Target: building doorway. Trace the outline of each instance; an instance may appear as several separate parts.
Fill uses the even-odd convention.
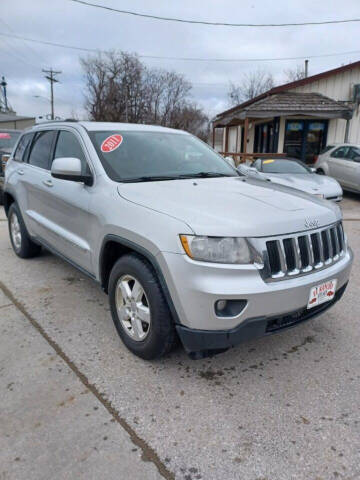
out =
[[[291,157],[297,158],[309,164],[314,163],[316,157],[326,145],[328,124],[328,120],[287,120],[286,122],[284,148],[284,152],[288,154]]]

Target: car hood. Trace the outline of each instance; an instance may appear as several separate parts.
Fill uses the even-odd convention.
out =
[[[338,182],[334,179],[326,176],[313,173],[306,173],[304,174],[262,174],[265,178],[269,178],[273,182],[313,194],[323,194],[327,196],[335,196],[342,195],[342,189]]]
[[[306,230],[305,221],[313,221],[320,227],[330,224],[341,218],[340,209],[333,203],[310,196],[302,192],[261,180],[237,177],[216,178],[133,183],[124,183],[118,186],[118,192],[125,199],[132,202],[168,215],[183,221],[198,235],[219,236],[245,236],[249,237],[270,236],[302,231]]]

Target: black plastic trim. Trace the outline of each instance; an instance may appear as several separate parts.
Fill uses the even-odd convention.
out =
[[[125,238],[113,234],[109,234],[104,237],[100,252],[99,265],[100,280],[102,288],[105,289],[104,281],[103,279],[104,275],[103,268],[103,255],[106,244],[110,241],[116,242],[138,253],[143,256],[147,259],[154,269],[157,275],[163,292],[166,299],[173,318],[175,324],[179,324],[181,323],[173,302],[169,291],[167,286],[166,281],[160,266],[155,256],[146,249],[131,241]]]

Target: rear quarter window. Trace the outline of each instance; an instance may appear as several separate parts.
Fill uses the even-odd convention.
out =
[[[322,149],[320,153],[320,154],[324,154],[326,153],[333,148],[334,148],[334,145],[328,145]]]
[[[22,162],[26,161],[26,158],[31,141],[33,137],[33,133],[29,133],[22,136],[17,146],[13,157],[15,161]]]

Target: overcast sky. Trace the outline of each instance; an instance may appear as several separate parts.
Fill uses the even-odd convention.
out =
[[[360,23],[332,25],[272,28],[238,28],[192,25],[158,21],[125,15],[80,5],[67,0],[0,0],[0,33],[16,34],[31,38],[95,49],[119,49],[145,55],[218,58],[262,58],[304,56],[360,50]],[[8,97],[11,105],[18,114],[36,116],[49,114],[49,84],[43,77],[41,69],[51,67],[62,72],[55,87],[55,114],[66,118],[73,113],[84,116],[84,83],[78,56],[87,54],[67,49],[42,45],[0,36],[0,75],[5,75],[8,82]],[[300,1],[288,0],[171,0],[92,0],[93,3],[155,15],[211,21],[251,23],[280,23],[315,21],[360,17],[360,0],[304,0]],[[227,63],[213,62],[193,62],[146,59],[145,64],[181,72],[193,85],[192,96],[211,116],[227,108],[227,93],[229,82],[237,83],[245,72],[260,69],[271,71],[277,83],[284,83],[284,69],[296,67],[300,60],[283,61]],[[360,53],[310,60],[309,74],[314,74],[360,59]]]

